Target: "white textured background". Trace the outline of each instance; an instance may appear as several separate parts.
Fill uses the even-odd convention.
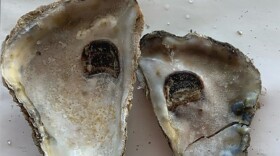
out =
[[[191,29],[199,33],[207,35],[221,41],[229,42],[253,59],[255,66],[260,70],[263,83],[263,94],[261,97],[261,108],[257,113],[252,123],[251,132],[252,141],[249,150],[249,156],[280,156],[280,73],[280,0],[139,0],[147,24],[144,34],[155,30],[165,30],[178,35],[185,35]],[[172,154],[153,114],[151,104],[148,102],[143,94],[143,90],[136,90],[134,96],[134,104],[129,119],[128,129],[127,156],[171,156]],[[31,138],[31,130],[20,111],[8,93],[7,89],[0,85],[0,156],[40,156]],[[40,5],[49,3],[55,0],[1,0],[1,22],[0,41],[2,42],[14,25],[19,17],[27,12],[35,9]],[[238,35],[237,31],[241,31],[244,35]]]

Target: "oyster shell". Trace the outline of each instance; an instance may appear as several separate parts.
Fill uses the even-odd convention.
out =
[[[106,0],[64,0],[42,7],[21,17],[16,26],[3,43],[1,65],[3,80],[22,109],[34,131],[35,141],[45,156],[81,156],[104,155],[123,155],[126,139],[126,120],[131,103],[133,86],[139,50],[138,46],[143,26],[143,18],[137,2],[133,0],[110,1]]]
[[[194,33],[190,33],[182,38],[163,31],[156,31],[143,37],[140,42],[141,55],[139,63],[148,91],[156,115],[160,125],[168,138],[175,155],[195,156],[200,155],[220,155],[225,156],[236,155],[241,156],[247,154],[247,149],[250,143],[249,126],[257,108],[258,104],[258,98],[261,88],[260,74],[247,57],[237,49],[227,43],[219,42],[211,38]]]

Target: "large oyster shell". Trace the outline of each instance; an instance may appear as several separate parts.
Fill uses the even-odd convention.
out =
[[[261,88],[260,74],[248,58],[237,49],[226,43],[222,43],[210,38],[194,33],[190,33],[183,37],[178,37],[169,33],[161,31],[156,31],[143,37],[140,42],[141,55],[139,64],[145,80],[153,107],[159,123],[169,140],[175,155],[195,156],[200,155],[227,156],[236,155],[241,156],[247,154],[247,149],[250,143],[249,126],[257,108],[257,103]]]
[[[126,120],[131,103],[133,84],[135,80],[134,74],[139,54],[138,46],[143,25],[143,18],[136,0],[64,0],[42,7],[23,16],[3,43],[2,51],[1,68],[4,82],[21,107],[34,131],[35,140],[45,156],[82,156],[105,155],[123,155],[126,137]]]

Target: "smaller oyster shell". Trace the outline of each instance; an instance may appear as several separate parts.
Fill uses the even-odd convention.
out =
[[[183,155],[187,156],[192,155],[226,155],[246,155],[250,140],[249,129],[250,124],[257,108],[257,102],[261,87],[260,75],[258,71],[247,57],[237,49],[227,43],[219,42],[211,38],[194,33],[190,33],[182,38],[163,31],[156,31],[143,37],[140,42],[140,48],[142,53],[140,59],[140,68],[145,78],[154,111],[164,132],[168,138],[175,155]]]

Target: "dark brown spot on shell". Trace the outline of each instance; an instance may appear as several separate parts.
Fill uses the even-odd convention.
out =
[[[183,104],[187,104],[188,102],[192,102],[197,101],[202,98],[202,93],[203,87],[204,89],[203,83],[199,77],[199,76],[194,73],[186,71],[178,71],[180,72],[175,72],[171,74],[167,77],[165,81],[164,88],[165,96],[167,100],[167,105],[169,110],[173,110],[174,109],[178,106]]]
[[[84,91],[83,91],[80,93],[84,96],[87,96],[88,94],[88,92]]]
[[[42,54],[40,51],[36,51],[36,55],[39,56],[43,55]]]
[[[114,43],[111,42],[107,40],[95,40],[84,47],[82,54],[82,62],[84,69],[85,76],[89,78],[97,74],[105,73],[117,78],[120,72],[120,68],[118,56],[118,50]]]

